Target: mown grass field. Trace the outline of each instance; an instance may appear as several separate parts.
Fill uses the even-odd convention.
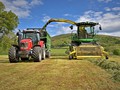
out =
[[[112,76],[103,69],[96,65],[84,59],[80,60],[68,60],[68,57],[66,56],[53,56],[49,59],[44,60],[41,62],[37,62],[37,63],[30,61],[32,62],[25,62],[13,63],[9,63],[8,58],[6,55],[1,55],[0,58],[0,90],[120,90],[120,82],[115,81],[111,79]],[[112,56],[111,55],[110,60],[113,60],[119,62],[119,56]]]

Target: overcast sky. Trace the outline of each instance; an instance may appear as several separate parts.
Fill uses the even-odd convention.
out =
[[[41,27],[51,18],[63,18],[71,20],[78,22],[87,21],[94,21],[99,22],[102,26],[103,30],[98,33],[112,35],[116,36],[120,36],[120,0],[0,0],[2,2],[3,2],[6,7],[6,9],[7,11],[12,10],[15,14],[19,16],[20,23],[16,30],[17,32],[17,29],[22,29],[22,30],[27,28],[34,27],[40,28]],[[47,30],[50,34],[51,36],[68,33],[71,33],[71,31],[69,28],[70,25],[69,24],[59,23],[50,23],[52,24],[48,25]]]

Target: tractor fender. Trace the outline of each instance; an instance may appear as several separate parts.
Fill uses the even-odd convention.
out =
[[[35,45],[31,48],[33,48],[37,46],[42,47],[39,45]]]
[[[44,47],[44,40],[43,42],[42,40],[38,42],[38,46],[43,47]]]
[[[42,47],[43,49],[44,45],[44,40],[43,42],[39,42],[38,45],[34,45],[32,48],[36,47],[37,46]]]
[[[11,46],[16,47],[19,51],[20,49],[21,48],[17,45],[14,44]]]

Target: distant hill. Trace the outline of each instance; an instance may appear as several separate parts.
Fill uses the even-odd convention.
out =
[[[95,38],[99,41],[97,42],[104,47],[106,51],[110,51],[108,52],[112,53],[115,51],[116,51],[120,53],[120,37],[111,36],[105,35],[97,35],[93,38]],[[52,46],[53,48],[60,47],[64,47],[69,44],[70,44],[71,38],[71,34],[63,34],[61,35],[60,35],[52,37]]]
[[[56,36],[52,37],[52,47],[63,47],[68,44],[69,44],[71,39],[71,35],[69,34],[63,34]]]

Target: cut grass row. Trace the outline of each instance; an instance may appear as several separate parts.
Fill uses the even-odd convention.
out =
[[[116,59],[111,60],[102,60],[92,59],[88,59],[89,61],[102,68],[103,69],[104,69],[109,73],[112,75],[112,79],[113,79],[120,82],[120,65],[119,60],[114,60]],[[116,56],[119,57],[117,59],[119,59],[120,57]],[[115,56],[114,55],[114,57],[115,57]]]
[[[94,63],[104,69],[109,73],[112,74],[112,78],[115,80],[120,82],[120,56],[113,56],[108,58],[110,59],[108,60],[103,60],[91,59],[87,59],[90,61]],[[68,50],[63,48],[61,49],[55,48],[57,49],[52,49],[52,55],[55,56],[64,56],[68,54],[65,54],[65,51]]]

